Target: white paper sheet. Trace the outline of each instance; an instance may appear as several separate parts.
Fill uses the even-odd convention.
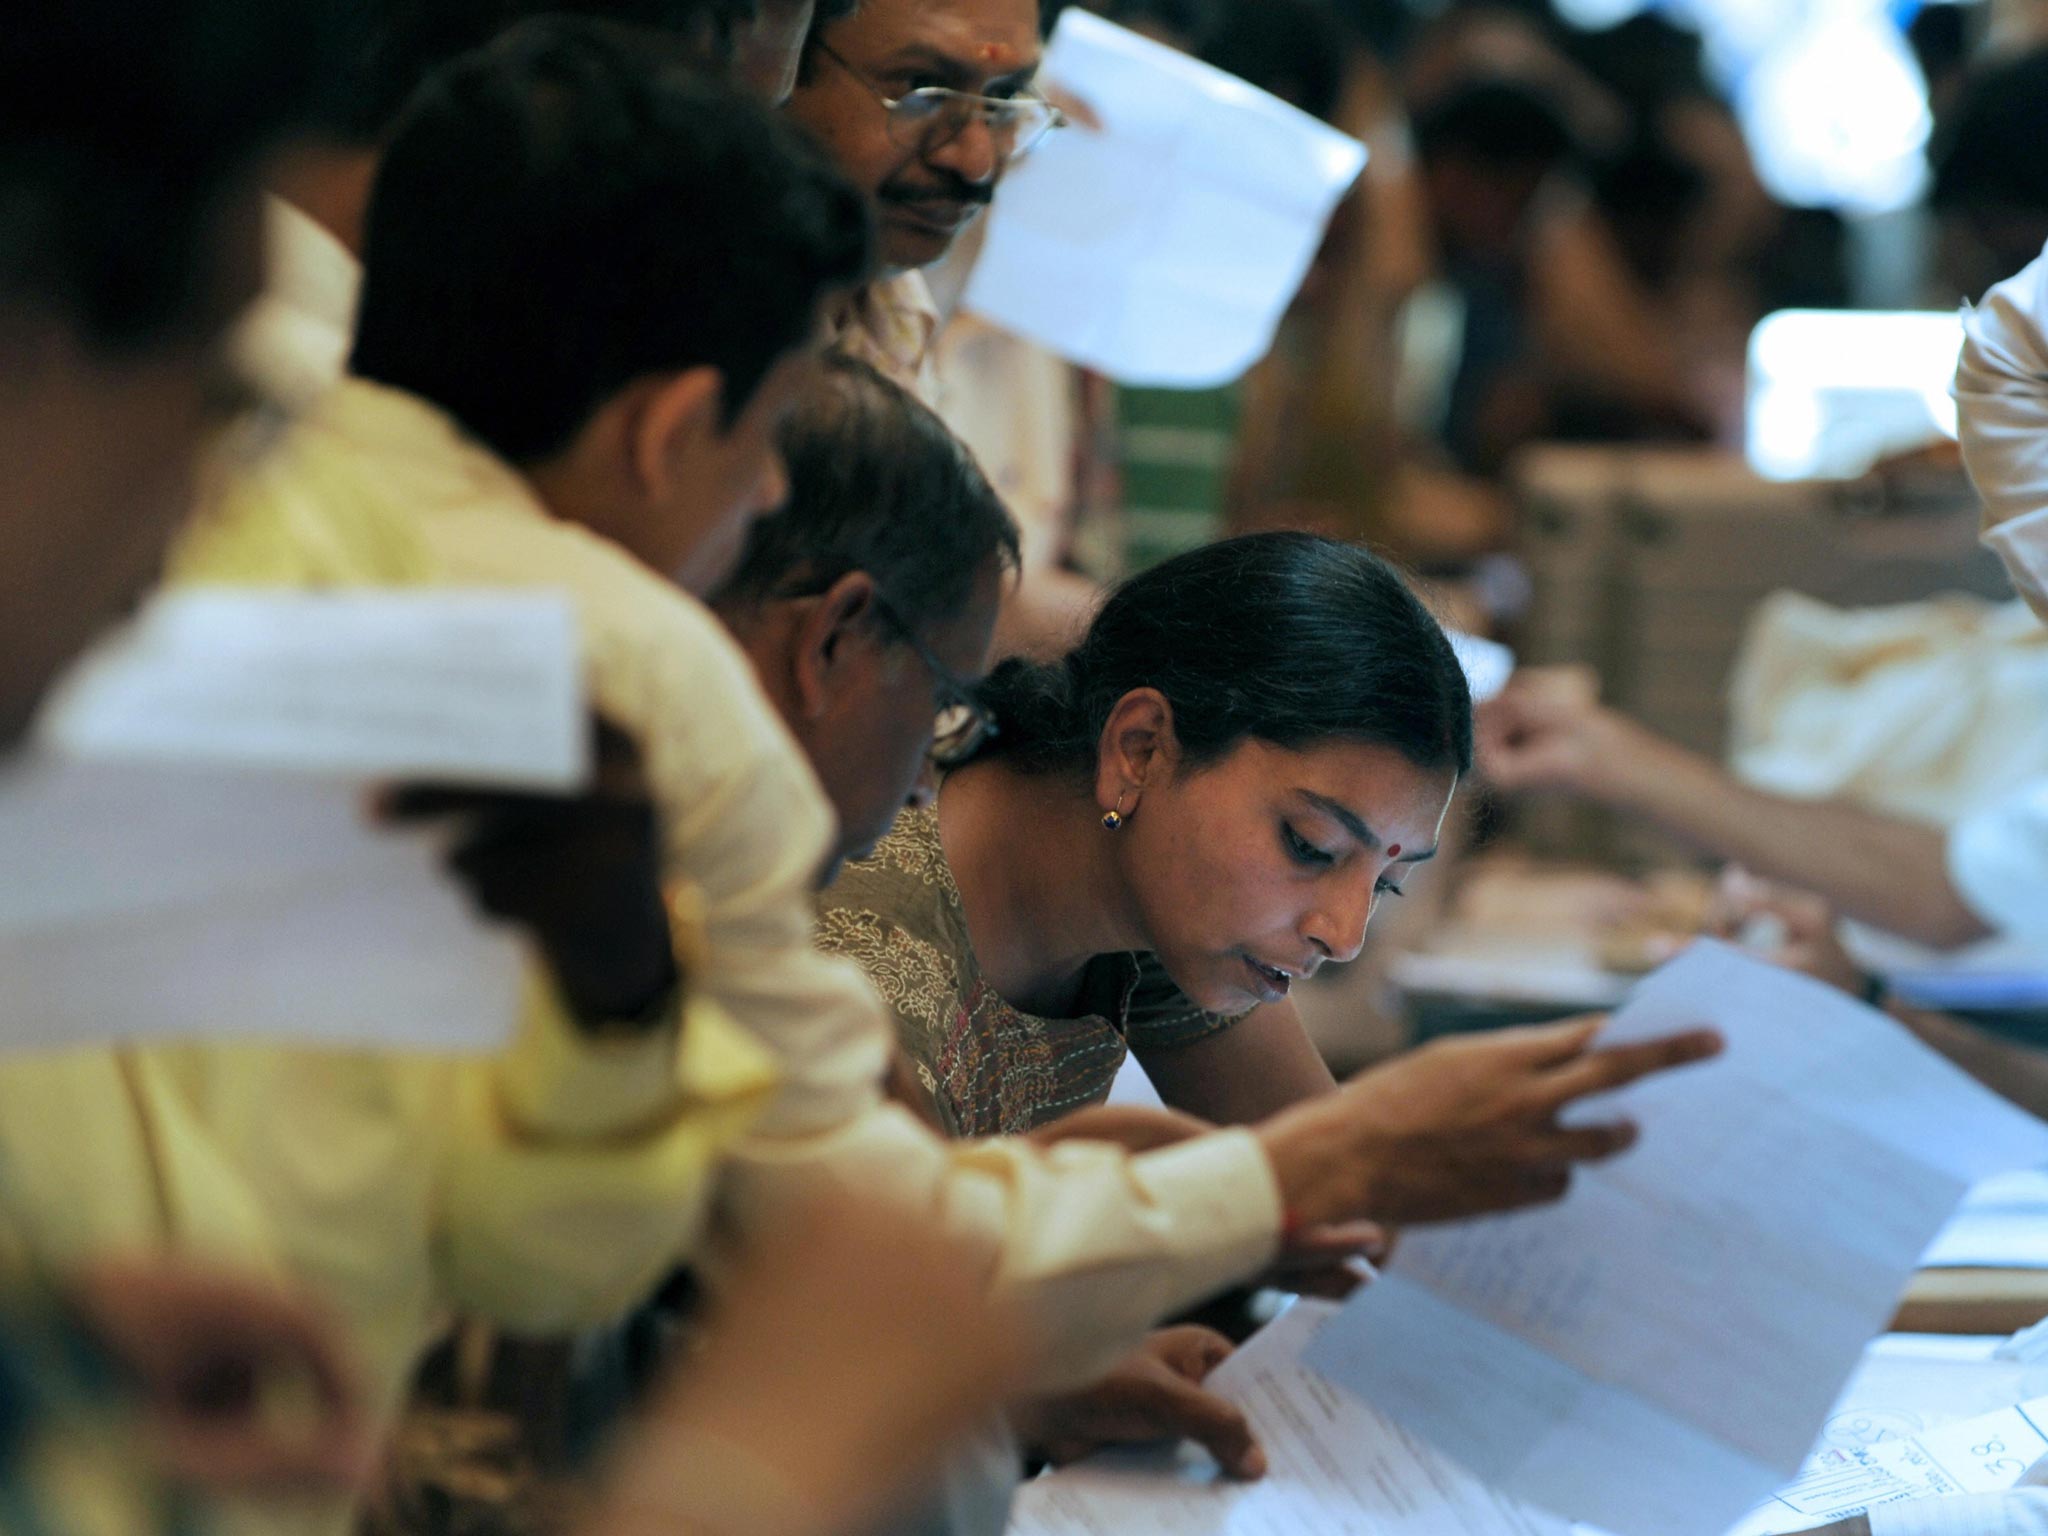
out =
[[[1299,1301],[1211,1374],[1209,1388],[1243,1408],[1269,1457],[1270,1474],[1254,1484],[1223,1481],[1207,1456],[1193,1450],[1101,1456],[1026,1484],[1016,1500],[1009,1536],[1565,1536],[1562,1523],[1499,1498],[1370,1408],[1333,1387],[1300,1363],[1303,1345],[1335,1308]]]
[[[565,599],[542,593],[399,591],[292,593],[216,589],[160,597],[67,677],[39,723],[37,753],[0,773],[0,1051],[115,1041],[240,1037],[451,1052],[500,1047],[516,1023],[523,974],[521,943],[507,930],[480,922],[440,862],[445,830],[378,827],[368,812],[372,780],[568,791],[586,778],[590,731],[575,622]]]
[[[1629,1536],[1711,1536],[1794,1473],[1867,1340],[1879,1332],[1924,1248],[1973,1180],[2043,1159],[2048,1129],[1984,1090],[1889,1020],[1822,985],[1704,942],[1646,981],[1608,1028],[1617,1042],[1705,1023],[1721,1029],[1730,1047],[1719,1061],[1635,1085],[1602,1108],[1636,1115],[1645,1137],[1629,1155],[1581,1174],[1568,1200],[1548,1210],[1409,1233],[1393,1267],[1320,1334],[1308,1359],[1507,1494]]]
[[[129,628],[95,650],[65,681],[39,723],[40,740],[65,756],[100,761],[183,763],[292,770],[355,778],[445,780],[467,784],[569,789],[588,772],[589,733],[576,627],[567,599],[546,593],[419,591],[286,592],[196,589],[156,598]]]
[[[113,1041],[231,1038],[476,1052],[502,1046],[516,1021],[522,980],[521,947],[508,931],[479,923],[442,869],[435,836],[375,829],[368,822],[359,788],[302,776],[43,761],[18,765],[0,779],[0,1052],[50,1049]]]
[[[963,301],[979,314],[1073,361],[1130,384],[1209,388],[1238,378],[1269,349],[1280,318],[1302,282],[1332,210],[1365,164],[1364,146],[1240,80],[1071,6],[1060,18],[1043,63],[1043,81],[1084,101],[1102,126],[1055,131],[1009,172],[991,214],[986,242]]]

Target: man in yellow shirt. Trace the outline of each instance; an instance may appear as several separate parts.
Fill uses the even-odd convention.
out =
[[[676,984],[688,941],[671,945],[646,835],[630,836],[636,795],[630,784],[616,802],[629,834],[597,875],[575,870],[608,904],[559,915],[525,912],[543,958],[518,1046],[496,1062],[414,1059],[359,1053],[206,1046],[71,1053],[0,1063],[0,1149],[8,1174],[0,1199],[36,1257],[60,1262],[143,1245],[169,1245],[303,1277],[341,1313],[365,1361],[378,1414],[395,1407],[417,1355],[444,1310],[458,1306],[529,1331],[561,1330],[622,1311],[692,1247],[708,1213],[709,1169],[775,1083],[768,1056],[710,1006],[686,1000]],[[315,433],[282,458],[256,471],[178,558],[187,576],[322,583],[426,581],[439,569],[413,524],[358,497],[348,517],[314,516],[322,486],[359,487],[351,455],[323,456]],[[850,277],[865,259],[858,214],[835,222],[786,165],[770,160],[767,178],[825,226],[823,264]],[[718,169],[712,157],[693,158],[694,136],[733,103],[707,89],[654,139],[703,178]],[[530,858],[544,814],[525,819],[516,838],[471,837],[462,860],[473,877],[480,859]],[[617,68],[639,40],[607,37],[557,57],[573,95],[579,67]],[[663,419],[689,433],[715,432],[718,404],[699,378]],[[621,955],[618,915],[646,930],[633,894],[643,894],[660,931],[654,954]],[[501,882],[546,901],[561,883],[537,878]],[[588,840],[543,840],[542,853],[591,856]],[[334,1529],[347,1511],[333,1502],[307,1512],[316,1525]],[[773,496],[773,477],[757,466],[746,479]],[[229,1512],[273,1527],[275,1510]],[[568,963],[580,943],[597,951],[586,966]],[[490,805],[494,826],[520,808]]]
[[[880,1096],[892,1032],[858,970],[810,947],[810,896],[834,836],[820,787],[730,637],[678,584],[712,586],[732,563],[753,514],[781,499],[774,426],[805,385],[822,302],[866,271],[861,202],[758,108],[665,69],[640,42],[586,23],[530,27],[440,78],[387,149],[371,208],[355,379],[337,387],[184,559],[187,574],[328,583],[404,580],[559,587],[578,602],[598,708],[637,742],[661,825],[667,879],[703,911],[701,950],[684,966],[697,1005],[681,1029],[672,1008],[614,1029],[572,1018],[549,977],[518,1049],[495,1064],[415,1063],[297,1051],[130,1052],[36,1075],[0,1071],[0,1150],[19,1164],[25,1214],[48,1251],[85,1248],[131,1231],[270,1257],[324,1289],[355,1325],[388,1405],[438,1306],[452,1303],[524,1329],[558,1329],[617,1310],[699,1240],[713,1203],[744,1233],[833,1187],[860,1186],[944,1215],[1058,1325],[1034,1386],[1083,1379],[1159,1316],[1262,1267],[1290,1223],[1457,1215],[1554,1195],[1572,1161],[1626,1144],[1625,1128],[1562,1131],[1552,1117],[1566,1100],[1701,1052],[1702,1041],[1585,1055],[1586,1032],[1434,1053],[1404,1075],[1355,1086],[1268,1124],[1134,1157],[1106,1145],[945,1144]],[[765,1065],[719,1026],[721,1008],[772,1054],[783,1081],[747,1137],[726,1146],[767,1088]]]
[[[50,680],[149,583],[188,503],[195,463],[224,410],[249,394],[228,353],[230,325],[253,295],[258,179],[267,160],[315,117],[339,13],[314,0],[22,0],[0,37],[0,201],[9,211],[0,257],[0,454],[10,467],[0,524],[0,781]],[[349,1367],[321,1316],[266,1281],[135,1251],[62,1266],[53,1290],[0,1202],[0,1502],[9,1529],[32,1521],[48,1532],[147,1531],[164,1518],[156,1471],[213,1491],[348,1486],[369,1455]],[[268,1422],[254,1397],[199,1399],[194,1384],[264,1380],[275,1372],[308,1378],[321,1408],[295,1429]]]
[[[1000,1274],[1044,1303],[1058,1330],[1040,1365],[1046,1381],[1081,1379],[1157,1317],[1258,1269],[1280,1243],[1283,1207],[1304,1224],[1362,1215],[1442,1217],[1541,1197],[1561,1187],[1568,1163],[1626,1140],[1611,1129],[1581,1137],[1550,1123],[1558,1099],[1698,1053],[1697,1039],[1638,1053],[1582,1054],[1588,1031],[1446,1051],[1267,1124],[1132,1158],[1111,1147],[942,1142],[880,1096],[892,1030],[857,969],[810,946],[811,894],[836,839],[821,788],[733,642],[696,598],[730,568],[753,514],[781,499],[773,425],[804,382],[821,299],[859,279],[859,265],[821,259],[821,239],[859,219],[859,200],[791,142],[746,149],[758,111],[727,101],[666,146],[646,125],[691,118],[690,87],[639,81],[587,54],[555,68],[544,51],[479,59],[419,102],[385,155],[369,218],[355,371],[299,437],[353,474],[353,483],[294,481],[337,514],[366,500],[412,520],[447,581],[555,586],[579,603],[599,707],[640,741],[664,829],[668,875],[702,901],[705,945],[692,981],[776,1055],[784,1085],[720,1172],[720,1202],[741,1230],[774,1220],[792,1197],[838,1183],[891,1192],[982,1237]],[[783,161],[796,190],[766,175],[768,161]],[[570,76],[594,98],[571,111]]]

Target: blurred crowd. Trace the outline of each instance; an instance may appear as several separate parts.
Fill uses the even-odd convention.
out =
[[[0,796],[66,763],[36,723],[69,670],[152,594],[545,591],[573,612],[590,703],[591,783],[557,795],[447,782],[383,785],[363,814],[392,836],[431,825],[472,908],[519,939],[520,1007],[503,1050],[472,1056],[301,1041],[294,977],[279,974],[267,1014],[164,1040],[122,1018],[63,1048],[0,1020],[0,1528],[30,1536],[169,1530],[997,1535],[1023,1477],[1109,1447],[1188,1438],[1239,1479],[1268,1470],[1244,1412],[1203,1386],[1268,1293],[1349,1295],[1407,1224],[1458,1221],[1561,1199],[1579,1165],[1625,1153],[1640,1128],[1580,1102],[1717,1054],[1708,1029],[1607,1046],[1593,1017],[1438,1038],[1339,1079],[1304,1026],[1297,989],[1360,958],[1374,914],[1499,825],[1453,808],[1466,783],[1599,800],[1769,879],[1710,917],[1870,1002],[1896,1001],[1835,942],[1838,911],[1952,949],[2048,913],[2048,764],[2011,800],[1933,820],[1747,784],[1558,678],[1526,675],[1481,708],[1447,625],[1509,633],[1528,602],[1516,467],[1535,444],[1735,445],[1749,333],[1767,312],[1869,299],[1856,221],[1769,197],[1700,37],[1656,13],[1588,34],[1533,6],[1310,0],[1112,0],[1091,10],[1244,79],[1370,148],[1269,354],[1238,384],[1190,392],[1118,387],[960,309],[989,210],[1011,165],[1094,112],[1037,75],[1056,7],[1001,0],[16,0],[0,45]],[[1924,238],[1902,257],[1915,305],[1987,302],[1963,365],[1964,446],[2016,582],[2041,600],[2040,248],[2048,238],[2048,52],[2028,51],[2029,16],[1928,7],[1908,27],[1935,108]],[[1908,1028],[2024,1103],[2036,1092],[2031,1048],[1901,1007]],[[1111,1102],[1133,1060],[1161,1102]]]

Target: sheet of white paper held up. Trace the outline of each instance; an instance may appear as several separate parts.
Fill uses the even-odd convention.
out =
[[[546,593],[381,590],[320,593],[195,589],[162,596],[76,668],[43,713],[39,735],[68,758],[280,769],[368,779],[430,779],[546,790],[574,788],[588,771],[589,732],[575,621],[566,598]]]
[[[1364,146],[1249,84],[1071,6],[1060,17],[1040,72],[1044,84],[1083,103],[1096,124],[1054,132],[1009,172],[991,214],[986,242],[963,299],[968,308],[1068,359],[1130,384],[1209,388],[1238,378],[1269,349],[1280,318],[1300,286],[1336,202],[1357,178],[1367,158]]]
[[[233,1037],[453,1051],[501,1046],[516,1021],[523,971],[518,940],[478,921],[440,865],[445,831],[380,828],[368,816],[371,778],[557,789],[579,782],[589,735],[573,622],[557,598],[420,592],[336,596],[208,593],[169,598],[88,660],[45,718],[40,747],[0,776],[0,1051],[169,1038]]]
[[[1335,1307],[1303,1300],[1258,1334],[1212,1374],[1206,1387],[1243,1409],[1271,1462],[1269,1476],[1252,1484],[1224,1481],[1206,1455],[1194,1450],[1099,1456],[1025,1485],[1016,1499],[1009,1536],[1398,1536],[1566,1536],[1565,1523],[1501,1498],[1361,1401],[1339,1390],[1300,1363],[1304,1345]]]
[[[1795,1472],[1865,1344],[1881,1330],[1920,1254],[1972,1181],[2001,1169],[2043,1161],[2048,1128],[1978,1086],[1891,1021],[1830,989],[1715,944],[1702,943],[1645,982],[1608,1028],[1616,1042],[1706,1023],[1723,1031],[1729,1048],[1717,1061],[1638,1084],[1599,1107],[1639,1118],[1642,1144],[1616,1161],[1581,1173],[1568,1200],[1548,1210],[1408,1233],[1395,1265],[1322,1330],[1307,1359],[1502,1492],[1626,1536],[1711,1536]]]

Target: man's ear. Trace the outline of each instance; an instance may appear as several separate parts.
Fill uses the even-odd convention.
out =
[[[699,451],[724,435],[724,384],[720,370],[706,366],[648,380],[627,421],[627,446],[636,489],[649,500],[665,501],[673,494],[677,477],[689,474]]]
[[[1125,695],[1113,708],[1099,740],[1096,796],[1105,813],[1121,804],[1122,815],[1133,814],[1146,788],[1178,762],[1179,748],[1170,702],[1155,688],[1139,688]]]
[[[843,687],[851,664],[871,645],[877,590],[875,581],[867,572],[855,571],[842,576],[823,594],[813,600],[795,636],[796,662],[793,670],[799,708],[806,718],[817,718],[826,712],[834,695]]]

